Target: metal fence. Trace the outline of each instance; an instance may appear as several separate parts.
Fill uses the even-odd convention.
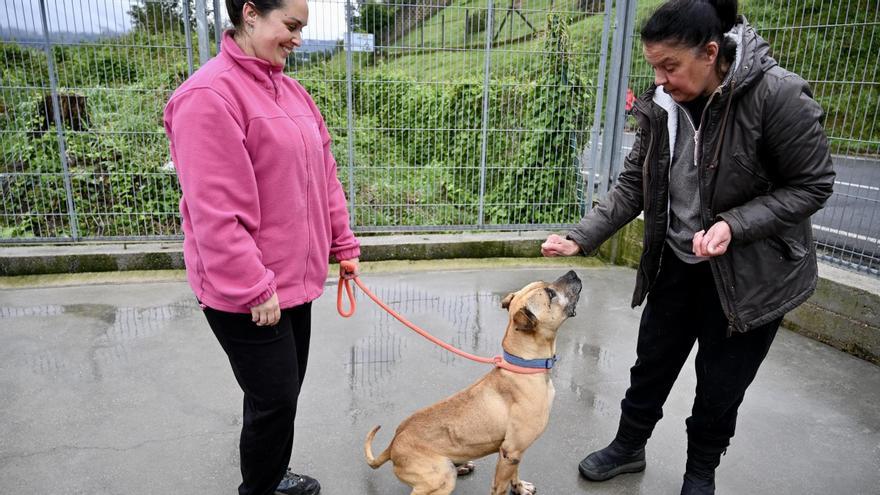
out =
[[[641,56],[635,28],[660,0],[387,0],[311,0],[306,44],[289,58],[288,72],[309,89],[322,111],[334,140],[334,149],[356,232],[564,228],[577,220],[611,185],[632,137],[623,108],[628,87],[637,93],[651,83],[651,75]],[[0,9],[2,52],[0,91],[0,243],[94,240],[179,238],[178,188],[162,127],[161,110],[174,88],[217,51],[225,13],[219,0],[7,0]],[[876,70],[880,40],[877,0],[741,0],[741,10],[771,44],[781,65],[806,77],[825,109],[839,179],[833,199],[814,219],[819,247],[827,257],[877,274],[880,220],[875,214],[880,196],[880,126],[876,125],[880,87]]]
[[[312,15],[306,44],[288,60],[288,72],[303,82],[319,104],[333,136],[340,177],[347,189],[353,226],[357,231],[499,229],[563,226],[576,221],[592,198],[580,176],[595,110],[604,104],[594,81],[607,43],[595,43],[599,36],[607,36],[610,5],[594,0],[475,0],[352,4],[345,0],[310,1]],[[162,128],[161,109],[173,89],[216,51],[220,20],[218,3],[162,1],[96,0],[13,0],[4,4],[2,110],[3,203],[0,242],[18,242],[177,237],[180,233],[177,205],[179,194]],[[98,11],[95,2],[113,9]]]

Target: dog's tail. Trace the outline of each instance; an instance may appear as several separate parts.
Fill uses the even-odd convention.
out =
[[[372,451],[371,444],[377,431],[382,427],[380,426],[376,426],[368,433],[364,445],[364,450],[367,463],[374,469],[376,469],[382,465],[390,459],[390,445],[380,454],[378,458],[374,458]]]

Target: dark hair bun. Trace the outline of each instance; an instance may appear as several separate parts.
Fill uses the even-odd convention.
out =
[[[724,41],[724,34],[732,29],[737,21],[738,0],[668,0],[659,6],[644,24],[640,32],[643,43],[664,42],[673,42],[682,44],[689,47],[700,47],[711,41],[716,41],[721,45]]]
[[[738,0],[708,0],[708,2],[714,6],[718,14],[724,33],[732,29],[736,22],[738,13]]]

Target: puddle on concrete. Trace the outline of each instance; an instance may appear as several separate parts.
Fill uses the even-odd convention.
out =
[[[130,360],[133,346],[138,341],[159,335],[171,323],[198,311],[199,307],[188,298],[166,305],[142,308],[136,307],[118,307],[107,304],[85,304],[0,307],[0,320],[11,320],[21,318],[48,318],[62,315],[66,318],[74,317],[97,320],[89,335],[83,335],[83,342],[88,344],[87,355],[79,360],[70,358],[69,349],[55,350],[52,346],[63,345],[63,338],[40,340],[41,349],[19,356],[26,368],[35,374],[52,377],[66,374],[87,375],[98,381],[107,374],[126,367]]]
[[[485,356],[493,356],[500,353],[506,315],[500,308],[500,297],[496,294],[484,292],[446,294],[433,292],[424,288],[402,284],[391,286],[377,286],[371,289],[382,300],[410,321],[423,327],[436,337],[469,353]],[[370,327],[366,336],[358,340],[351,348],[346,366],[349,374],[349,385],[351,389],[369,395],[385,389],[385,382],[403,361],[428,361],[446,366],[459,366],[468,361],[426,341],[431,348],[426,351],[426,346],[408,346],[414,339],[424,339],[395,319],[359,292],[357,296],[358,311],[368,313],[363,317]],[[486,324],[494,326],[490,332],[483,331]]]
[[[56,316],[65,313],[65,307],[60,305],[42,305],[40,306],[14,307],[0,307],[0,320],[7,319],[11,319],[27,317],[41,317]]]
[[[167,305],[143,308],[131,307],[124,307],[116,308],[115,315],[112,326],[106,330],[106,336],[109,340],[118,341],[131,341],[155,336],[170,322],[186,317],[201,310],[189,298]]]

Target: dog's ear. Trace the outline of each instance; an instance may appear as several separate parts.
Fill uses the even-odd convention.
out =
[[[536,329],[538,321],[535,315],[529,310],[527,306],[523,306],[513,317],[514,324],[514,328],[519,331],[523,331],[530,332]]]
[[[510,293],[502,299],[501,303],[501,307],[504,309],[508,309],[510,304],[513,299],[515,295],[515,293]]]

